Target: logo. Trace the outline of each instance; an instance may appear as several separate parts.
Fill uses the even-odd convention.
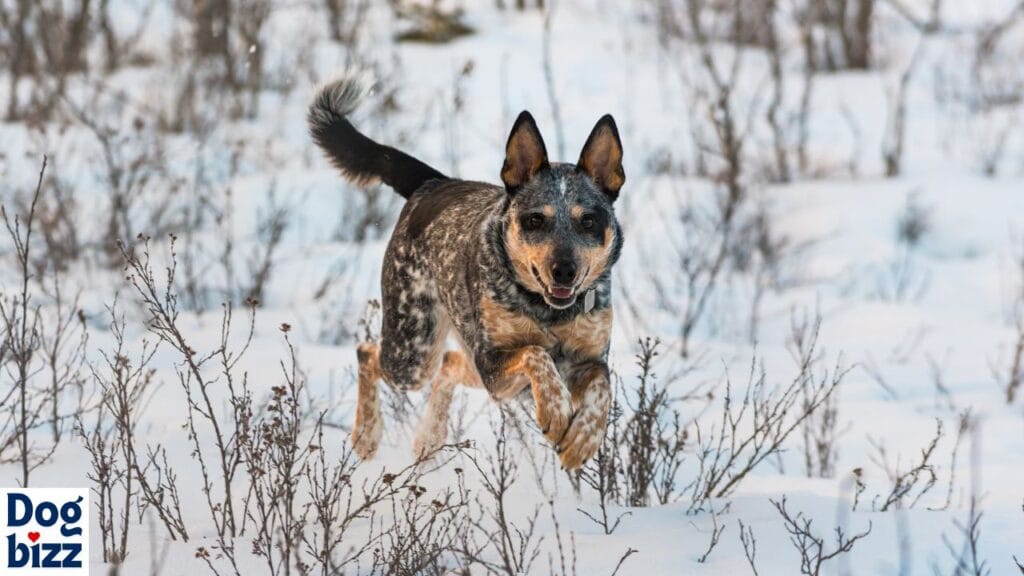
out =
[[[0,516],[3,553],[0,562],[0,574],[15,576],[87,576],[89,548],[88,490],[83,488],[0,488]]]

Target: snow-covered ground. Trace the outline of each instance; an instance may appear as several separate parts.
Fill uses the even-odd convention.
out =
[[[767,59],[759,49],[745,50],[734,106],[750,129],[743,151],[748,207],[763,207],[777,237],[786,239],[778,289],[765,290],[753,339],[749,325],[756,283],[750,272],[725,272],[682,356],[681,325],[686,291],[679,272],[687,209],[712,210],[717,189],[697,168],[694,132],[712,143],[702,104],[692,98],[704,69],[683,41],[659,42],[653,2],[559,0],[549,18],[549,79],[545,76],[544,12],[495,9],[494,1],[461,2],[474,33],[446,44],[395,43],[395,18],[385,3],[372,3],[362,30],[359,61],[376,73],[382,88],[356,116],[355,125],[447,172],[468,179],[497,181],[508,129],[520,109],[533,111],[553,157],[573,161],[597,117],[612,112],[622,133],[627,181],[616,207],[627,241],[616,274],[616,318],[610,360],[628,403],[637,379],[638,338],[657,337],[662,343],[654,367],[660,384],[668,386],[688,433],[685,458],[674,479],[680,490],[667,504],[609,510],[624,517],[610,536],[581,512],[598,513],[598,495],[586,485],[577,493],[536,431],[511,441],[519,467],[507,504],[519,527],[540,506],[536,535],[541,552],[529,573],[611,574],[628,548],[619,575],[752,574],[740,537],[742,525],[755,536],[758,575],[800,574],[800,557],[772,500],[806,515],[830,552],[839,525],[849,535],[871,530],[850,552],[824,564],[821,574],[975,574],[969,566],[956,571],[973,500],[980,514],[977,554],[994,576],[1022,573],[1013,556],[1024,559],[1024,404],[1005,401],[1017,338],[1013,309],[1024,293],[1024,145],[1017,104],[984,114],[945,93],[977,89],[979,80],[970,74],[975,29],[1010,15],[1014,1],[944,2],[942,31],[923,40],[908,83],[905,150],[900,175],[886,178],[882,152],[898,84],[921,35],[883,1],[876,6],[877,70],[816,75],[809,116],[808,171],[788,183],[771,182],[772,136],[763,115],[771,85]],[[138,294],[103,249],[110,211],[106,164],[97,139],[69,109],[89,106],[118,132],[113,147],[129,161],[158,139],[163,167],[136,194],[131,233],[155,234],[150,223],[161,218],[168,226],[149,240],[158,283],[171,252],[166,230],[177,231],[179,324],[191,347],[205,355],[220,346],[225,293],[239,302],[268,242],[269,215],[279,210],[285,225],[255,317],[253,339],[234,372],[244,374],[258,406],[285,382],[290,341],[298,358],[304,411],[328,410],[323,447],[329,463],[344,452],[355,399],[355,351],[367,302],[379,297],[380,260],[400,198],[383,190],[383,220],[355,238],[365,198],[330,167],[307,135],[304,112],[317,84],[345,68],[349,54],[328,36],[321,3],[278,2],[262,35],[267,76],[278,87],[260,92],[258,114],[245,119],[211,118],[209,134],[160,131],[157,116],[170,108],[189,70],[171,55],[182,24],[159,2],[135,50],[150,57],[104,78],[72,78],[62,109],[48,123],[10,122],[0,125],[0,194],[12,213],[31,196],[43,154],[49,154],[48,176],[74,199],[68,211],[83,251],[64,274],[64,296],[77,293],[89,336],[82,382],[91,406],[113,344],[108,306],[125,315],[125,355],[134,359],[156,342]],[[769,386],[785,385],[797,375],[790,339],[794,317],[822,317],[815,371],[848,369],[835,393],[835,461],[830,478],[805,473],[806,436],[801,426],[730,493],[694,509],[688,487],[699,475],[698,434],[718,425],[727,381],[742,391],[752,362],[763,363]],[[133,524],[123,574],[148,574],[154,558],[164,576],[209,572],[201,546],[222,574],[235,573],[216,551],[216,536],[187,425],[186,397],[178,376],[183,356],[164,343],[149,363],[156,371],[136,423],[136,444],[162,446],[176,475],[189,542],[171,539],[152,511]],[[90,456],[69,421],[55,453],[30,475],[32,486],[92,486]],[[494,451],[499,410],[480,390],[458,390],[461,432],[484,462]],[[354,471],[360,480],[410,465],[414,421],[389,426],[379,455]],[[480,476],[463,455],[420,479],[430,498],[464,478],[472,494],[481,494]],[[934,437],[938,420],[943,428],[930,462],[901,504],[880,510],[894,483],[886,470],[910,471]],[[784,26],[785,115],[797,111],[803,83],[798,38]],[[1005,84],[1023,79],[1021,30],[1010,33],[994,60]],[[346,551],[392,516],[390,505],[355,523],[338,551]],[[8,298],[20,289],[12,242],[4,236],[0,285]],[[269,573],[264,560],[252,553],[253,525],[237,545],[241,574]],[[0,485],[16,486],[22,475],[15,448],[5,449]],[[132,30],[144,3],[114,1],[117,26]],[[898,230],[911,213],[927,226],[917,243],[901,243]],[[229,342],[234,350],[245,344],[245,308],[237,305]],[[985,175],[979,160],[1007,132],[994,175]],[[225,380],[211,384],[215,410],[230,422]],[[103,556],[95,510],[91,556],[97,575]],[[234,482],[239,509],[250,487],[243,463]],[[198,443],[214,458],[213,431],[199,422]],[[559,539],[566,546],[575,545],[574,568],[559,566]],[[549,91],[553,90],[565,142],[560,145]],[[38,447],[51,440],[49,426],[31,431]],[[52,308],[52,294],[35,287],[34,299]],[[717,526],[724,527],[719,543],[701,563]],[[930,1],[899,2],[925,16]],[[728,49],[718,45],[713,56],[728,71]],[[16,374],[7,365],[0,376],[5,390]],[[368,574],[369,559],[343,571]],[[187,233],[178,231],[190,217],[200,222]],[[216,359],[203,370],[211,378],[220,368]],[[10,96],[4,72],[0,102]]]

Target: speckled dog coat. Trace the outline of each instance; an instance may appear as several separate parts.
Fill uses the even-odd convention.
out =
[[[624,181],[621,144],[613,118],[605,116],[596,124],[576,164],[548,163],[545,147],[532,116],[523,111],[512,129],[501,174],[504,186],[452,179],[404,153],[374,142],[357,131],[347,119],[363,94],[359,82],[347,77],[321,88],[309,111],[312,137],[345,176],[362,184],[381,180],[407,199],[387,247],[382,275],[383,322],[380,342],[359,345],[358,405],[351,439],[362,459],[374,456],[382,434],[378,381],[382,379],[402,391],[433,385],[413,449],[418,457],[430,456],[446,440],[448,415],[455,385],[483,387],[497,400],[510,399],[529,387],[536,407],[536,421],[545,435],[557,448],[564,468],[576,469],[594,454],[602,439],[611,398],[608,370],[606,363],[612,321],[611,268],[619,256],[623,238],[612,206]],[[450,334],[459,344],[456,350],[445,351]]]

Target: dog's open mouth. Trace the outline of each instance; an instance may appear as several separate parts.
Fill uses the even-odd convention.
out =
[[[562,287],[564,286],[550,286],[544,281],[536,267],[531,265],[532,271],[536,280],[543,288],[544,292],[543,296],[548,304],[556,308],[565,308],[573,304],[576,298],[576,293],[578,286]]]

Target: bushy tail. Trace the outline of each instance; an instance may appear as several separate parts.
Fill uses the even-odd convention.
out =
[[[346,118],[356,107],[365,94],[365,87],[359,79],[350,76],[333,81],[320,89],[309,109],[308,122],[314,141],[323,149],[330,160],[346,177],[358,184],[368,184],[379,179],[405,198],[409,198],[425,181],[448,178],[428,165],[398,150],[375,142],[358,131]]]

